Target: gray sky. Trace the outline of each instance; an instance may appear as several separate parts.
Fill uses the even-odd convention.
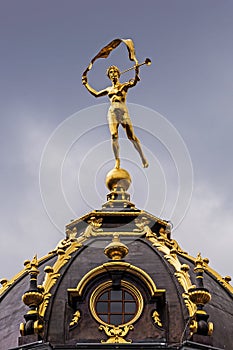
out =
[[[232,246],[231,220],[233,212],[232,189],[233,168],[232,164],[233,88],[233,47],[232,43],[233,23],[232,19],[233,2],[226,0],[174,0],[122,1],[112,2],[100,0],[95,2],[50,0],[30,1],[5,0],[0,2],[1,81],[0,86],[1,102],[0,106],[1,124],[1,209],[0,213],[1,235],[0,276],[10,278],[23,267],[23,261],[37,253],[40,257],[50,251],[63,236],[50,220],[42,202],[39,184],[40,163],[43,150],[51,135],[60,124],[67,125],[67,118],[90,106],[98,112],[95,105],[107,102],[106,98],[96,99],[86,91],[81,83],[82,72],[99,49],[115,38],[130,38],[134,39],[138,60],[143,61],[147,56],[152,59],[153,65],[141,69],[141,82],[129,93],[128,102],[149,108],[159,113],[170,122],[183,138],[191,157],[194,175],[192,200],[189,210],[181,224],[174,231],[173,236],[186,251],[195,256],[200,251],[204,257],[209,257],[211,266],[223,275],[233,274],[231,250]],[[74,208],[75,215],[80,216],[93,209],[98,209],[105,200],[104,172],[109,170],[113,164],[106,118],[101,112],[93,116],[93,124],[97,123],[95,131],[88,124],[89,112],[81,112],[80,120],[83,126],[76,133],[82,136],[71,148],[64,162],[62,177],[67,203]],[[132,200],[139,208],[148,210],[155,215],[160,215],[160,192],[156,203],[156,193],[161,189],[160,182],[166,179],[164,189],[168,192],[163,218],[168,219],[169,211],[174,204],[176,190],[178,183],[172,158],[159,141],[158,126],[144,113],[133,121],[140,119],[140,124],[157,134],[150,138],[143,128],[135,128],[152,163],[149,168],[144,171],[134,150],[126,157],[125,166],[130,168],[132,177],[136,177],[131,190]],[[104,88],[109,83],[103,73],[104,62],[95,65],[89,77],[96,88]],[[123,46],[113,58],[122,70],[129,65]],[[64,224],[74,217],[66,217],[66,212],[60,203],[55,203],[55,208],[51,208]],[[101,155],[95,166],[89,173],[87,184],[83,175],[100,151]],[[48,177],[48,183],[53,191],[53,179]],[[128,147],[128,141],[122,140],[123,149]]]

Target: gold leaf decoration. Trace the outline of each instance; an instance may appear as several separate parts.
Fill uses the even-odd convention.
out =
[[[79,310],[77,310],[74,314],[72,319],[70,323],[70,327],[72,327],[78,324],[79,321],[81,317],[81,314]]]
[[[110,338],[109,339],[105,341],[106,340],[101,340],[101,343],[132,343],[132,340],[125,340],[124,338],[128,333],[128,332],[134,328],[133,325],[114,326],[103,325],[99,325],[99,330],[104,330],[106,335]]]
[[[161,322],[159,314],[157,310],[154,310],[152,314],[152,318],[154,322],[157,326],[162,327],[162,322]]]

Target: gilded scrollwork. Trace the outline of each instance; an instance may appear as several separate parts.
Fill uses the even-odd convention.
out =
[[[75,242],[77,243],[75,244],[82,244],[82,242],[80,242],[80,236],[78,240],[77,235],[77,229],[75,226],[72,230],[67,228],[66,229],[66,238],[61,240],[57,245],[53,252],[57,253],[62,250],[64,251],[65,250],[69,247]]]
[[[100,232],[103,232],[103,229],[101,228],[103,219],[101,218],[97,218],[93,216],[88,220],[88,224],[89,224],[86,228],[82,236],[86,238],[89,238],[93,236],[98,236],[96,235]]]
[[[190,268],[189,265],[185,264],[182,264],[180,268],[180,271],[175,272],[175,276],[176,276],[180,284],[184,287],[185,291],[188,291],[191,286],[192,288],[192,285],[189,274],[188,272]]]
[[[133,230],[136,231],[140,231],[140,232],[144,231],[146,225],[147,227],[151,221],[152,220],[150,220],[146,217],[144,216],[140,216],[135,219],[135,224],[137,228],[138,229]]]
[[[168,245],[167,243],[168,239],[166,237],[163,233],[160,237],[156,238],[151,235],[146,235],[146,237],[152,244],[155,247],[164,254],[164,258],[173,266],[175,270],[174,274],[185,293],[182,294],[184,302],[188,310],[190,317],[196,312],[196,306],[191,301],[188,294],[188,290],[192,285],[189,274],[188,275],[189,266],[185,264],[181,264],[178,258],[178,254],[177,247],[174,243],[172,245],[171,242],[175,242],[173,239]]]
[[[128,334],[128,332],[134,328],[133,325],[114,326],[112,325],[100,325],[99,328],[99,330],[104,330],[106,335],[110,338],[106,340],[101,340],[101,343],[132,343],[132,340],[127,340],[123,338]]]
[[[72,230],[67,228],[66,231],[66,237],[71,240],[76,240],[77,238],[77,229],[75,226]]]
[[[193,317],[193,316],[195,313],[197,309],[195,305],[196,304],[194,304],[190,301],[189,294],[188,292],[184,292],[182,295],[184,302],[189,312],[189,316],[192,317]]]
[[[71,258],[71,254],[77,250],[81,247],[81,244],[77,241],[73,241],[68,247],[60,248],[57,249],[57,259],[55,263],[52,268],[49,266],[45,267],[45,274],[46,272],[45,278],[43,283],[44,291],[43,296],[44,294],[44,299],[39,309],[39,313],[41,317],[44,317],[48,304],[52,294],[51,295],[51,290],[52,288],[56,283],[60,275],[59,271]]]
[[[49,266],[46,266],[44,270],[45,274],[46,273],[45,277],[46,276],[43,284],[44,290],[43,296],[44,296],[43,302],[40,306],[39,311],[40,316],[43,317],[45,313],[45,311],[49,303],[50,298],[52,294],[49,292],[51,289],[56,283],[60,275],[59,273],[55,273],[53,267]]]

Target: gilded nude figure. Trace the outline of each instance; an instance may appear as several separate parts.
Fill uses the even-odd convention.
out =
[[[112,141],[112,145],[113,151],[115,158],[115,168],[119,169],[120,167],[119,147],[118,134],[118,129],[120,124],[125,129],[128,139],[132,142],[135,148],[139,154],[144,168],[147,168],[149,164],[142,151],[139,139],[135,135],[133,126],[131,121],[126,103],[126,98],[128,89],[134,87],[140,79],[139,76],[139,65],[134,65],[135,73],[135,77],[128,82],[120,83],[120,70],[115,66],[110,66],[107,71],[107,76],[112,81],[112,85],[101,91],[97,91],[89,85],[86,74],[83,75],[82,79],[82,83],[93,96],[98,97],[108,95],[110,102],[110,106],[108,112],[108,120]]]

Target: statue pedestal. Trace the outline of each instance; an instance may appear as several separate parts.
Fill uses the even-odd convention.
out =
[[[131,208],[136,207],[130,201],[130,197],[129,193],[126,192],[128,189],[131,183],[131,179],[130,175],[125,169],[119,168],[120,169],[115,168],[111,170],[107,173],[106,180],[106,185],[110,192],[107,196],[107,203],[103,204],[103,208],[119,207],[128,208],[126,207]]]

